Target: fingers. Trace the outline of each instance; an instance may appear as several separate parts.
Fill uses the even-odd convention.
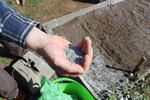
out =
[[[75,75],[79,75],[84,73],[84,69],[82,68],[83,67],[77,64],[70,64],[70,63],[65,57],[61,56],[60,55],[59,61],[57,58],[57,62],[55,59],[55,65],[59,66],[61,70],[59,70],[59,73],[65,75],[63,74],[67,74],[72,75],[70,74]]]
[[[91,41],[89,37],[85,37],[85,40],[84,45],[85,45],[84,49],[85,55],[83,65],[83,67],[85,71],[86,72],[89,67],[91,62],[92,62],[93,52],[92,46],[91,45]]]
[[[69,65],[64,67],[64,69],[68,72],[66,73],[73,74],[83,74],[84,73],[84,69],[82,68],[83,67],[77,64],[69,64]]]
[[[88,70],[89,67],[91,62],[92,62],[93,52],[92,45],[91,47],[91,42],[90,38],[86,36],[86,38],[85,36],[82,40],[77,46],[82,49],[82,50],[85,54],[83,65],[84,73]]]
[[[76,74],[68,73],[70,74],[67,73],[63,73],[65,74],[60,74],[67,77],[78,77],[83,74]]]
[[[84,42],[83,49],[86,54],[90,54],[91,56],[92,52],[91,41],[89,37],[85,37],[84,40]]]
[[[75,64],[70,65],[67,69],[67,66],[65,70],[60,72],[61,75],[69,77],[77,77],[83,74],[84,73],[84,69],[79,65]]]
[[[91,46],[91,42],[90,38],[86,36],[87,37],[84,37],[81,41],[77,46],[77,47],[81,48],[83,52],[87,53],[87,50],[88,46]]]
[[[84,37],[81,42],[77,45],[78,47],[82,48],[82,50],[85,54],[84,60],[82,66],[82,67],[84,70],[84,72],[80,74],[82,74],[85,73],[88,69],[92,61],[93,54],[93,50],[91,45],[91,41],[89,37]],[[73,76],[74,76],[74,75],[73,74]]]
[[[56,67],[53,68],[60,74],[66,76],[72,77],[76,77],[80,75],[85,73],[88,69],[92,60],[93,52],[91,44],[91,40],[87,37],[83,38],[81,42],[79,43],[78,47],[82,48],[82,49],[85,54],[84,60],[82,66],[77,64],[71,64],[67,58],[66,60],[66,56],[64,51],[64,47],[68,44],[69,44],[69,42],[63,39],[56,36],[51,36],[51,40],[50,43],[52,44],[46,45],[43,47],[46,49],[44,49],[47,55],[48,55],[49,61],[52,61],[53,63]]]
[[[89,37],[85,36],[77,46],[78,47],[82,49],[83,49],[84,52],[84,49],[86,46],[87,39],[89,39]]]
[[[88,56],[90,55],[85,55],[83,65],[84,72],[86,72],[88,69],[90,65],[91,61],[90,57]]]

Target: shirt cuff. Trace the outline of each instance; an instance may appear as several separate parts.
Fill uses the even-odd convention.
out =
[[[23,47],[27,46],[25,44],[25,40],[27,36],[33,28],[34,27],[38,26],[39,24],[40,26],[40,23],[35,21],[33,21],[23,16],[18,13],[10,13],[9,16],[8,14],[6,18],[5,16],[2,20],[1,25],[0,24],[2,31],[1,29],[1,34],[2,38],[10,42],[13,42]]]

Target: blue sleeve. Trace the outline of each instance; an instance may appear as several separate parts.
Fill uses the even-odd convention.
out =
[[[13,42],[23,47],[25,47],[25,40],[27,36],[32,29],[34,27],[38,25],[40,23],[31,20],[23,16],[18,13],[17,13],[4,2],[5,1],[0,0],[0,39],[3,39],[9,42]]]

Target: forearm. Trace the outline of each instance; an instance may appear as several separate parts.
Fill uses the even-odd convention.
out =
[[[27,46],[28,47],[32,49],[37,51],[41,49],[44,44],[46,44],[47,39],[50,37],[50,36],[42,31],[35,27],[30,31],[30,32],[27,37],[26,36],[25,42]]]
[[[8,41],[9,42],[13,42],[23,47],[25,47],[25,40],[28,35],[33,28],[39,23],[36,22],[31,20],[24,17],[18,13],[17,13],[5,3],[4,2],[0,0],[0,39],[3,39]]]

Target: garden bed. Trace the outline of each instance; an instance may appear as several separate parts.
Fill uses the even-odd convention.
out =
[[[87,35],[91,38],[93,42],[94,54],[93,62],[90,67],[89,71],[87,73],[84,77],[89,84],[93,89],[97,95],[98,97],[104,90],[111,91],[116,91],[121,89],[126,83],[126,79],[124,75],[126,72],[129,73],[133,71],[138,64],[140,60],[142,57],[149,58],[150,54],[150,45],[149,47],[150,41],[150,34],[149,36],[150,28],[150,1],[148,0],[127,0],[123,2],[115,5],[111,5],[108,7],[102,9],[98,9],[91,12],[83,16],[78,17],[67,23],[61,26],[56,27],[53,31],[58,34],[66,38],[72,42],[76,44],[80,41],[83,36]],[[149,68],[149,64],[148,63],[144,65],[143,64],[144,68],[141,68],[142,72],[143,72]]]

